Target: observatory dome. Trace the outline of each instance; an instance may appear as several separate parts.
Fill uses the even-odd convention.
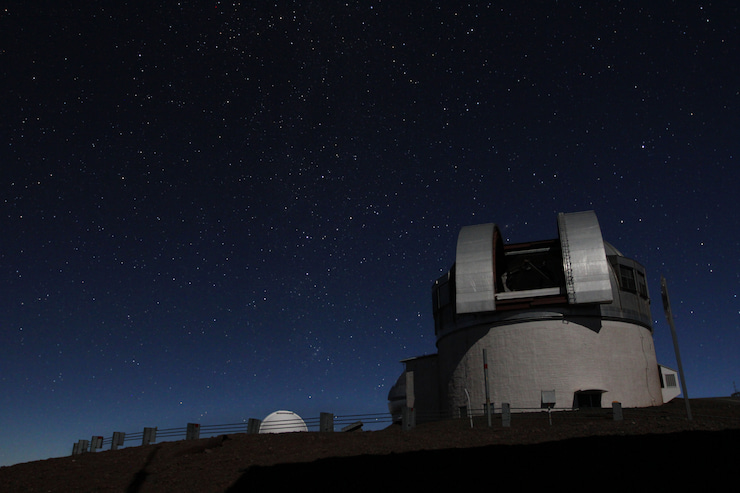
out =
[[[597,407],[619,400],[624,407],[644,407],[662,404],[664,394],[661,389],[665,368],[657,364],[653,341],[649,294],[644,267],[604,241],[596,215],[593,211],[558,214],[556,238],[506,245],[498,227],[492,223],[462,227],[458,236],[455,264],[431,287],[437,349],[437,355],[404,360],[405,372],[389,395],[395,411],[404,401],[397,394],[404,391],[417,410],[458,415],[470,408],[481,409],[485,404],[484,367],[487,363],[491,401],[497,406],[507,402],[513,410],[538,410],[544,407],[568,408]]]
[[[284,410],[279,410],[268,415],[262,422],[260,426],[259,433],[276,433],[299,432],[308,431],[305,423],[300,416],[293,412]]]

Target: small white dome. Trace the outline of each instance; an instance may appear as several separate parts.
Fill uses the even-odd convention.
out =
[[[268,415],[262,422],[260,426],[259,433],[278,433],[295,432],[308,431],[307,427],[302,418],[293,412],[284,410],[279,410]]]

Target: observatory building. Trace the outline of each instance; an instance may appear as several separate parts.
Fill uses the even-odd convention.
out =
[[[458,234],[455,265],[432,285],[432,294],[437,353],[404,360],[404,371],[389,394],[389,409],[397,417],[404,407],[414,408],[419,422],[438,416],[457,416],[484,411],[487,391],[494,408],[508,402],[513,412],[546,408],[563,409],[610,406],[614,400],[626,407],[658,406],[679,395],[676,371],[657,364],[653,338],[649,294],[644,266],[622,255],[616,248],[604,240],[594,211],[558,214],[557,219],[558,238],[506,245],[496,224],[464,226]]]

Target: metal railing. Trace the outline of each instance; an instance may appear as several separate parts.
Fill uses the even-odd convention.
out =
[[[189,423],[183,427],[164,428],[148,427],[142,431],[130,433],[115,432],[109,437],[94,436],[89,440],[80,440],[73,445],[72,456],[105,448],[115,450],[128,444],[136,443],[140,445],[152,444],[163,439],[191,439],[206,438],[219,435],[241,433],[259,433],[261,421],[257,419],[251,418],[249,420],[235,423],[202,425],[195,423]],[[305,424],[308,431],[337,431],[353,431],[359,429],[363,426],[390,425],[393,421],[390,413],[381,413],[342,415],[336,416],[330,413],[321,413],[320,417],[304,419],[300,421]],[[277,433],[293,429],[295,422],[285,421],[270,424],[270,431]]]
[[[500,407],[491,406],[491,413],[496,427],[510,427],[513,419],[519,426],[557,426],[576,421],[615,421],[653,419],[686,419],[681,413],[660,408],[622,408],[620,403],[616,402],[610,408],[511,408],[505,403]],[[402,413],[392,415],[388,413],[337,415],[322,412],[320,417],[301,420],[307,430],[320,432],[351,431],[361,429],[365,425],[370,426],[400,424],[404,430],[414,428],[417,423],[424,423],[457,420],[478,427],[487,426],[480,418],[487,417],[486,406],[475,408],[462,408],[453,413],[404,409]],[[146,428],[142,431],[131,433],[115,432],[111,437],[93,436],[91,440],[81,440],[73,445],[73,455],[92,451],[108,446],[112,451],[128,443],[137,442],[142,445],[151,444],[163,439],[196,439],[228,434],[260,432],[261,420],[253,419],[235,423],[203,425],[191,423],[184,427],[166,428]],[[694,418],[726,421],[729,426],[740,426],[740,419],[730,416],[705,416],[699,414]],[[270,432],[293,431],[295,422],[270,423]]]

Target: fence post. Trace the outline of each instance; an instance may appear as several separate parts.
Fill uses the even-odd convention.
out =
[[[88,440],[80,439],[77,443],[73,445],[73,455],[77,455],[82,454],[88,451],[89,442]]]
[[[345,426],[340,430],[343,432],[351,432],[359,430],[361,430],[363,425],[362,421],[358,421]]]
[[[102,436],[94,436],[91,438],[90,445],[90,452],[94,452],[95,450],[100,449],[102,448],[103,438]]]
[[[502,426],[505,427],[510,427],[511,425],[511,417],[510,404],[508,403],[502,403]]]
[[[143,433],[142,441],[142,445],[147,445],[156,442],[156,437],[157,429],[156,427],[150,428],[152,427],[145,427]]]
[[[79,440],[73,444],[73,448],[72,455],[78,455],[84,452],[84,450],[82,450],[82,442],[84,442],[84,440]]]
[[[186,440],[198,440],[200,436],[200,428],[198,423],[188,423],[186,431]]]
[[[622,409],[621,403],[617,401],[613,401],[612,404],[613,416],[613,420],[616,421],[621,421],[623,420]]]
[[[111,445],[111,450],[117,450],[119,446],[123,445],[125,438],[125,433],[123,432],[114,432],[113,435]]]
[[[261,424],[261,420],[254,418],[249,418],[248,422],[247,431],[248,434],[258,434],[260,429]]]
[[[409,430],[415,427],[416,421],[416,413],[414,408],[404,407],[402,414],[402,429],[405,431]]]
[[[334,432],[334,416],[332,413],[328,413],[322,412],[320,415],[320,432]]]

